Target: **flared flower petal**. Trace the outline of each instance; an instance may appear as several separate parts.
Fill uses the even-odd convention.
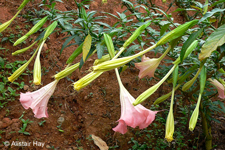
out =
[[[114,128],[112,129],[116,132],[120,132],[121,134],[125,134],[127,131],[127,126],[125,122],[122,120],[117,121],[120,123]]]
[[[225,99],[225,86],[224,88],[223,84],[221,84],[218,80],[209,78],[208,80],[211,82],[209,83],[211,83],[217,88],[219,95],[218,97],[222,98],[220,99]]]
[[[143,61],[139,63],[135,63],[135,67],[139,69],[140,70],[139,74],[139,78],[142,78],[148,75],[150,77],[154,77],[154,75],[155,71],[159,64],[161,60],[159,59],[154,58],[152,59],[149,58],[144,55],[143,54],[142,60]]]
[[[35,115],[33,116],[37,118],[48,117],[47,108],[47,104],[49,100],[49,99],[53,93],[59,80],[56,80],[52,82],[38,90],[33,92],[21,93],[20,96],[20,101],[22,105],[25,109],[31,108],[33,111]]]
[[[141,129],[148,127],[152,122],[155,118],[157,111],[152,111],[146,108],[140,104],[136,106],[133,106],[132,104],[135,100],[125,88],[122,84],[117,71],[118,80],[120,87],[120,95],[121,111],[121,115],[119,121],[118,119],[119,124],[114,128],[113,129],[114,131],[119,132],[124,135],[127,131],[127,126],[134,128],[138,126]]]

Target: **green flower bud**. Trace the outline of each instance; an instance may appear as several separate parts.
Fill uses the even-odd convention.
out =
[[[198,23],[198,20],[193,20],[191,21],[179,26],[178,27],[171,31],[159,40],[156,45],[159,46],[171,41],[183,35],[187,30],[193,26]]]
[[[201,97],[203,95],[199,94],[198,101],[194,111],[193,112],[189,122],[189,130],[192,131],[193,131],[196,125],[199,113],[199,108]]]
[[[78,91],[90,84],[90,83],[98,77],[104,72],[100,71],[95,71],[97,72],[92,72],[88,74],[76,82],[74,84],[74,88],[77,92]]]
[[[141,26],[135,30],[133,34],[127,39],[129,40],[125,40],[127,41],[123,44],[124,49],[125,48],[131,44],[142,32],[144,29],[145,31],[145,27],[146,29],[151,23],[152,22],[148,21],[146,22]]]
[[[111,58],[111,59],[115,56],[115,52],[113,42],[110,36],[109,35],[104,33],[104,38],[108,51]]]
[[[25,6],[30,0],[24,0],[20,6],[19,6],[18,10],[22,10]]]
[[[71,66],[66,68],[55,75],[54,76],[55,79],[58,80],[59,80],[69,75],[77,69],[79,68],[80,63],[77,63]]]
[[[46,31],[44,35],[43,40],[46,40],[49,35],[53,32],[57,25],[58,24],[57,21],[54,21],[51,25],[46,28]]]
[[[18,55],[25,52],[32,47],[33,47],[34,43],[35,45],[37,41],[36,41],[29,46],[25,48],[18,50],[13,53],[12,52],[12,56]]]
[[[16,41],[13,46],[16,46],[26,40],[29,36],[25,35],[23,36]]]
[[[8,78],[9,81],[12,82],[18,78],[25,70],[34,57],[38,51],[38,49],[37,49],[30,59],[23,65],[19,68],[9,77]]]
[[[19,10],[13,18],[6,22],[1,25],[0,26],[0,33],[4,31],[12,22],[17,16],[20,12],[22,10]]]

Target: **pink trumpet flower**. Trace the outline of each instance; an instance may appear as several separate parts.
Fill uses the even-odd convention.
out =
[[[46,118],[48,117],[47,108],[47,104],[49,100],[49,99],[54,92],[54,91],[59,80],[56,80],[52,82],[38,90],[33,92],[21,93],[20,96],[20,101],[22,105],[25,109],[31,108],[35,114],[34,117],[39,118],[46,117]]]
[[[138,63],[135,63],[135,67],[139,69],[140,71],[138,76],[140,77],[138,78],[142,78],[148,75],[150,77],[154,77],[154,75],[155,71],[159,64],[161,60],[159,59],[154,58],[150,59],[150,58],[145,56],[144,54],[142,57],[142,62]]]
[[[112,129],[116,132],[120,132],[121,134],[125,134],[127,131],[127,126],[134,128],[138,126],[141,129],[148,127],[152,122],[155,118],[157,111],[152,111],[146,108],[140,104],[136,106],[133,106],[132,104],[135,100],[125,88],[122,83],[119,77],[118,81],[120,86],[120,95],[121,111],[121,115],[119,121],[118,119],[119,124],[114,128]]]
[[[158,58],[154,58],[150,59],[150,58],[145,56],[144,54],[142,57],[142,62],[138,63],[135,63],[135,67],[139,69],[140,70],[139,74],[139,78],[142,78],[148,75],[150,77],[154,77],[154,74],[156,69],[160,63],[161,61],[167,54],[171,49],[171,45],[169,45],[169,46],[165,52]]]
[[[209,78],[208,80],[209,80],[211,84],[212,84],[216,87],[219,94],[218,98],[219,96],[221,99],[225,99],[225,86],[224,88],[223,84],[221,84],[218,80]]]

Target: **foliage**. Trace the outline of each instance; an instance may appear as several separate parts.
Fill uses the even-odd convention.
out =
[[[225,95],[224,69],[225,64],[224,58],[225,54],[224,25],[225,4],[223,0],[214,2],[206,0],[204,4],[193,0],[176,0],[168,5],[168,10],[164,11],[150,1],[138,0],[133,3],[126,0],[122,0],[123,4],[127,9],[122,12],[117,12],[117,15],[105,12],[101,16],[95,11],[89,11],[89,0],[86,0],[79,3],[75,1],[78,10],[74,10],[63,12],[55,9],[56,2],[63,2],[60,0],[43,0],[39,6],[41,10],[35,10],[23,16],[35,24],[45,16],[49,16],[48,19],[52,24],[45,29],[38,30],[43,31],[36,40],[40,46],[39,55],[44,42],[56,27],[57,34],[66,33],[65,41],[59,53],[61,54],[65,48],[76,44],[78,47],[67,61],[68,67],[60,73],[64,77],[70,74],[79,67],[80,69],[88,58],[96,53],[101,64],[96,64],[91,68],[92,72],[78,81],[74,85],[74,89],[79,90],[90,83],[104,72],[120,67],[120,71],[124,71],[125,66],[132,66],[141,61],[141,57],[150,50],[160,54],[166,54],[165,60],[165,64],[159,66],[155,73],[155,79],[160,81],[140,95],[132,105],[137,105],[145,100],[152,94],[165,82],[173,86],[173,92],[161,98],[157,103],[167,103],[166,99],[172,94],[170,109],[170,113],[167,119],[158,117],[156,120],[161,126],[166,124],[174,118],[179,120],[180,123],[187,124],[190,115],[179,118],[173,115],[174,108],[172,107],[177,104],[181,111],[185,111],[179,103],[179,100],[183,99],[189,103],[192,110],[196,107],[197,113],[193,113],[196,122],[191,124],[196,124],[200,113],[203,130],[203,134],[206,140],[205,145],[206,149],[212,149],[211,121],[217,121],[213,116],[216,112],[225,113],[223,100],[214,101],[213,99],[216,95],[216,90],[211,86],[210,82],[205,80],[210,78],[220,80]],[[14,89],[8,86],[8,80],[4,77],[9,75],[9,68],[13,72],[19,68],[15,66],[24,64],[19,61],[10,64],[5,64],[5,59],[0,57],[0,67],[4,74],[0,76],[1,79],[0,88],[3,92],[0,100],[5,100],[12,96],[17,96]],[[165,149],[169,144],[158,138],[164,136],[159,128],[154,134],[152,130],[144,130],[142,134],[151,142],[140,144],[133,138],[131,139],[132,149],[143,149],[152,148],[157,145],[159,149]],[[180,7],[174,11],[182,14],[186,20],[183,25],[173,22],[172,15],[166,12],[174,5]],[[188,145],[181,140],[183,136],[180,131],[185,127],[181,126],[174,131],[170,131],[171,141],[174,133],[175,137],[175,143],[180,149]],[[117,20],[115,24],[111,26],[103,21],[108,18],[105,14]],[[75,64],[75,67],[69,67],[80,53],[82,56],[80,62]],[[7,40],[13,43],[14,35],[2,39],[1,43]],[[23,120],[24,126],[19,133],[25,133],[26,126],[29,121]],[[168,127],[172,128],[177,125],[173,122],[166,128],[164,132],[168,133]],[[24,85],[11,81],[20,88]],[[1,108],[7,103],[3,101],[0,105]],[[14,17],[10,22],[6,22],[7,27],[13,21]],[[2,24],[2,31],[6,28],[5,24]],[[154,122],[152,125],[156,127],[159,125]],[[31,59],[36,54],[38,50],[37,49]],[[153,26],[159,27],[156,30]],[[155,144],[150,144],[153,140]],[[131,14],[127,15],[128,10]],[[173,73],[173,77],[169,77]],[[192,11],[195,13],[188,13]]]

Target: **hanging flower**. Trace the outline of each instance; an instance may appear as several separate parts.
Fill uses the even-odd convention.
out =
[[[144,56],[146,55],[143,55],[142,60],[143,61],[139,63],[135,63],[135,67],[139,69],[140,70],[139,74],[139,78],[142,78],[148,75],[150,77],[154,77],[154,73],[159,64],[161,60],[159,59],[154,58],[150,59],[151,58]]]
[[[120,92],[121,111],[121,116],[119,120],[118,119],[119,124],[114,128],[112,129],[116,132],[119,132],[123,134],[125,134],[127,131],[127,126],[134,128],[138,126],[141,129],[148,127],[152,122],[155,118],[155,113],[156,115],[157,111],[152,111],[146,108],[140,104],[136,106],[133,106],[132,104],[135,100],[125,88],[122,83],[120,79],[119,78]]]
[[[208,80],[217,88],[219,95],[218,97],[222,98],[220,99],[225,99],[225,86],[224,88],[223,84],[221,84],[218,80],[209,78]]]
[[[48,117],[47,108],[47,104],[49,100],[49,99],[53,93],[59,80],[56,80],[52,82],[38,90],[33,92],[21,93],[20,96],[20,101],[22,105],[25,109],[31,108],[33,111],[35,115],[33,116],[37,118]]]
[[[140,70],[139,74],[139,78],[142,78],[148,75],[150,77],[154,77],[154,75],[156,68],[157,68],[161,61],[171,49],[171,45],[169,45],[169,46],[165,52],[158,58],[154,58],[150,59],[150,58],[145,56],[144,54],[142,57],[142,62],[138,63],[135,63],[135,67],[139,69]]]

